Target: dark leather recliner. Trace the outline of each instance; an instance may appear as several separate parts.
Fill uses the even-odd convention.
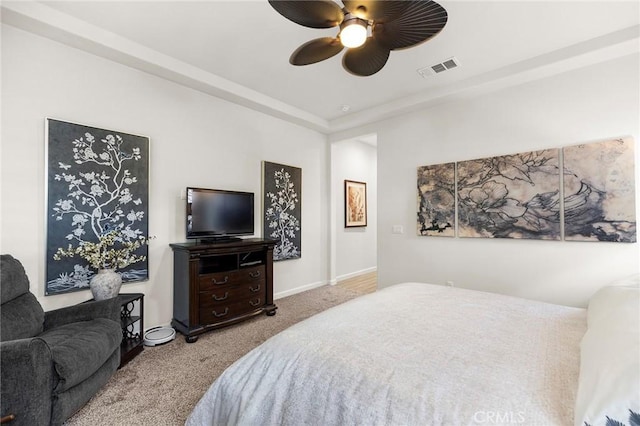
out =
[[[22,264],[10,255],[0,255],[1,321],[0,325],[1,391],[0,416],[15,415],[10,426],[27,425],[31,426],[48,425],[60,425],[85,404],[109,379],[119,366],[122,331],[120,323],[120,307],[117,298],[101,301],[84,303],[52,311],[44,312],[36,298],[29,290],[29,282]]]

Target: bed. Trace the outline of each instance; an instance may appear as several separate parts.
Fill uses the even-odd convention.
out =
[[[303,321],[273,337],[230,366],[209,388],[187,420],[187,425],[466,425],[491,424],[573,425],[581,362],[581,341],[587,330],[587,310],[550,304],[501,295],[420,283],[404,283],[355,299]]]

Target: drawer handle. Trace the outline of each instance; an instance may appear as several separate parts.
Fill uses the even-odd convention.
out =
[[[259,283],[255,288],[251,287],[249,287],[249,290],[252,292],[257,292],[261,289],[261,285]]]
[[[219,297],[215,294],[212,295],[212,298],[216,301],[222,301],[227,299],[228,297],[228,292],[225,292],[224,296],[220,297]]]
[[[260,306],[260,300],[258,297],[255,301],[251,300],[249,302],[250,305],[254,307],[258,306],[259,304]]]
[[[214,309],[212,312],[212,314],[216,317],[222,317],[228,314],[228,307],[225,307],[225,308],[224,312],[218,314]]]
[[[250,272],[249,274],[251,278],[255,278],[260,277],[261,273],[261,271],[253,271],[255,272]]]
[[[222,281],[217,281],[215,277],[213,278],[212,279],[212,283],[218,285],[224,284],[228,282],[229,280],[229,276],[225,276],[224,280]]]

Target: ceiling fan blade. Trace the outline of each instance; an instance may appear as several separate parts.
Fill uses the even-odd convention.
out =
[[[269,2],[276,11],[286,18],[300,25],[312,28],[329,28],[334,27],[340,24],[344,18],[344,14],[339,6],[331,0],[306,0],[302,1],[290,0],[269,0]]]
[[[316,63],[329,58],[339,53],[343,48],[343,46],[337,38],[325,37],[322,38],[314,39],[298,47],[292,54],[290,58],[290,63],[293,65],[306,65]]]
[[[401,49],[413,46],[423,42],[431,38],[440,32],[446,24],[448,19],[448,15],[445,9],[437,3],[431,0],[409,0],[405,11],[394,20],[382,23],[376,23],[373,28],[372,33],[376,40],[381,44],[391,50]]]
[[[402,13],[408,5],[406,0],[342,0],[343,3],[346,9],[354,15],[364,19],[388,21],[393,19]]]
[[[353,48],[348,50],[343,57],[343,67],[349,72],[358,76],[369,76],[375,74],[383,68],[389,58],[390,50],[379,43],[374,39],[369,38],[365,44],[358,48]]]

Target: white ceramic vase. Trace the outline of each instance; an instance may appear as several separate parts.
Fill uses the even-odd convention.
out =
[[[122,282],[121,275],[113,269],[100,269],[96,275],[94,275],[90,281],[90,288],[94,298],[97,301],[116,297],[119,293]]]

